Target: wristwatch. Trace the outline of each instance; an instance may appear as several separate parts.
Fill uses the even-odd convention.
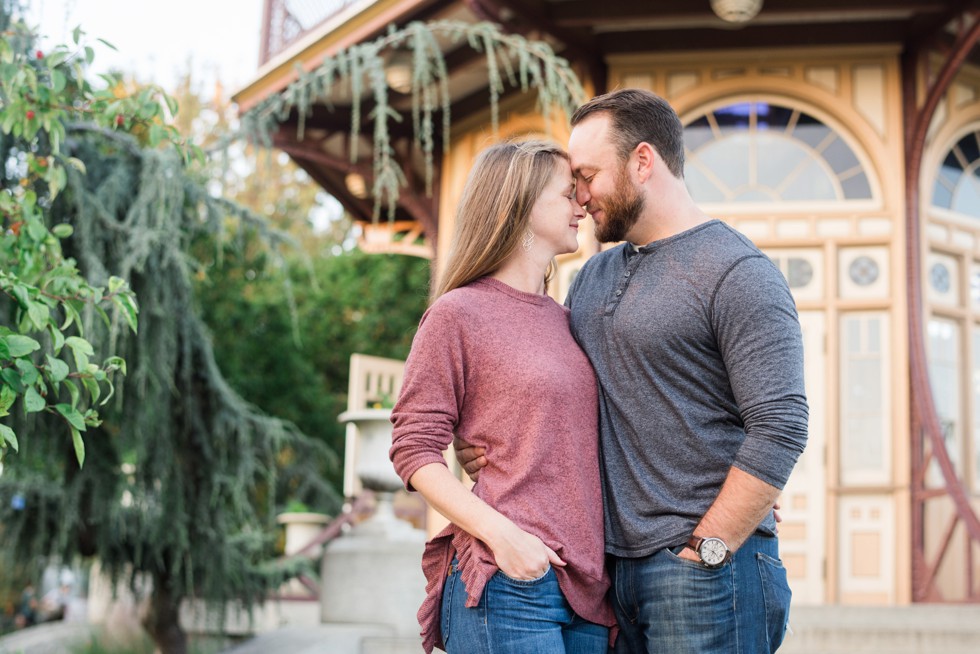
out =
[[[719,567],[728,561],[731,557],[731,552],[726,543],[719,538],[715,537],[704,538],[692,535],[687,542],[685,546],[696,552],[701,560],[702,564],[709,568],[715,568]]]

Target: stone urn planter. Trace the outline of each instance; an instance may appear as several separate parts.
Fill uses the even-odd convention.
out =
[[[354,423],[358,431],[358,464],[355,471],[365,488],[378,492],[394,492],[403,487],[400,478],[396,475],[388,456],[392,435],[393,426],[390,421],[391,408],[371,408],[347,411],[338,416],[339,421],[346,423]]]
[[[395,472],[388,455],[391,444],[393,426],[390,421],[391,408],[353,410],[342,413],[338,418],[341,422],[352,423],[356,425],[358,433],[357,437],[358,461],[355,471],[363,487],[375,493],[377,504],[373,515],[355,528],[362,532],[366,530],[393,534],[402,533],[412,529],[410,524],[395,517],[393,505],[394,493],[404,487],[403,483]]]

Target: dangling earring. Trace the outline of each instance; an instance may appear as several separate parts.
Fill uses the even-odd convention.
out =
[[[525,252],[529,252],[531,248],[532,244],[534,240],[534,234],[528,229],[526,231],[522,241],[522,246]]]

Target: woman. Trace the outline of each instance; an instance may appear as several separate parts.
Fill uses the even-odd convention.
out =
[[[450,652],[605,653],[615,620],[605,597],[610,583],[603,564],[603,525],[598,463],[597,386],[591,366],[571,336],[566,309],[544,293],[556,255],[576,251],[578,222],[586,215],[575,199],[575,185],[566,153],[544,141],[504,142],[482,152],[472,169],[459,206],[454,243],[434,301],[422,320],[406,365],[401,394],[391,416],[394,426],[391,458],[400,477],[452,523],[427,545],[422,564],[428,580],[427,597],[419,613],[425,652],[437,645]],[[447,468],[443,454],[455,435],[487,450],[489,462],[471,493]]]

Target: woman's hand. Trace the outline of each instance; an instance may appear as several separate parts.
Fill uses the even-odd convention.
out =
[[[410,484],[420,492],[433,508],[468,533],[487,544],[493,553],[498,566],[504,574],[515,579],[524,580],[536,579],[546,573],[549,564],[561,567],[565,566],[565,562],[536,536],[523,530],[508,518],[488,505],[467,488],[441,463],[430,463],[419,468],[410,478]]]
[[[508,527],[504,529],[494,541],[488,544],[493,552],[498,568],[510,578],[520,580],[531,580],[541,578],[547,571],[550,564],[561,567],[566,565],[562,559],[538,537],[523,530],[510,522]]]

